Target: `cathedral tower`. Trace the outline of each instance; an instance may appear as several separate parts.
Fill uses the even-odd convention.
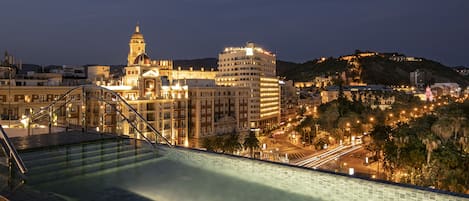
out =
[[[130,48],[128,56],[128,62],[127,66],[133,65],[137,56],[138,56],[145,53],[145,44],[146,46],[144,39],[143,34],[140,33],[140,29],[138,24],[135,29],[135,31],[132,35],[129,44],[129,48]]]

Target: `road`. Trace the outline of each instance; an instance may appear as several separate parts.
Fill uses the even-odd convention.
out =
[[[312,155],[316,151],[309,146],[304,147],[300,144],[295,144],[291,142],[286,134],[276,135],[271,138],[267,137],[260,138],[261,144],[266,144],[266,148],[263,152],[263,155],[267,158],[274,158],[275,161],[275,157],[283,157],[288,156],[289,161],[296,160]],[[272,157],[267,156],[272,154]]]
[[[266,149],[263,149],[262,154],[262,159],[284,162],[295,165],[316,169],[321,169],[335,172],[348,173],[349,168],[354,168],[354,174],[371,178],[378,178],[383,174],[379,174],[377,170],[383,171],[382,168],[378,168],[376,162],[365,163],[365,159],[368,154],[368,152],[362,144],[354,145],[331,145],[328,149],[320,150],[316,150],[311,146],[304,146],[300,143],[298,143],[299,139],[293,139],[286,132],[283,134],[275,135],[271,137],[260,137],[261,145],[266,143]],[[289,160],[284,160],[286,155]]]
[[[336,160],[340,157],[357,150],[363,147],[360,145],[341,145],[331,149],[321,152],[319,152],[310,156],[294,162],[292,164],[294,165],[312,168],[315,169],[332,161]]]

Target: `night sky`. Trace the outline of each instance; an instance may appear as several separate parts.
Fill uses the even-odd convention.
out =
[[[50,64],[125,64],[127,59],[129,37],[133,33],[135,24],[139,22],[147,44],[147,50],[151,58],[184,59],[215,57],[226,46],[242,46],[248,41],[254,41],[277,54],[278,59],[301,62],[324,56],[338,56],[351,53],[356,49],[389,52],[398,51],[410,56],[425,57],[451,66],[460,65],[469,66],[469,0],[395,0],[391,1],[371,0],[299,0],[295,1],[253,0],[246,1],[236,0],[83,0],[76,1],[50,0],[31,1],[23,0],[1,0],[0,5],[0,52],[7,50],[25,63]]]

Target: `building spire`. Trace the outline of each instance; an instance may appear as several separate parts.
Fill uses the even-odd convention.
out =
[[[138,21],[135,29],[135,32],[138,33],[140,32],[139,24]]]

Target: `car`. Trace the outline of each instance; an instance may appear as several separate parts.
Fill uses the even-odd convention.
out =
[[[362,143],[362,139],[361,136],[357,136],[356,138],[355,136],[355,143],[357,144],[361,144]]]

